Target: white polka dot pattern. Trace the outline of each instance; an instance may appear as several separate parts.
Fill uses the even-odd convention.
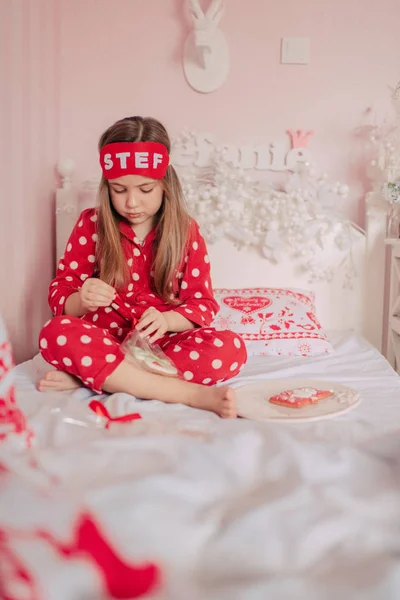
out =
[[[155,294],[151,282],[152,246],[148,236],[143,246],[136,245],[128,231],[123,241],[130,276],[125,288],[117,290],[117,295],[110,305],[89,313],[82,319],[70,318],[67,323],[65,318],[59,321],[56,329],[47,329],[53,340],[47,334],[40,337],[40,349],[44,356],[51,353],[50,361],[55,359],[88,386],[93,381],[100,385],[98,372],[111,373],[117,362],[117,347],[132,326],[131,318],[138,318],[151,306],[164,310],[174,310],[194,324],[195,328],[180,333],[172,332],[166,335],[160,343],[176,364],[180,372],[187,381],[212,385],[221,380],[226,380],[238,372],[245,358],[245,347],[228,332],[221,331],[215,332],[210,326],[218,308],[212,292],[209,261],[206,245],[194,221],[190,231],[190,242],[187,247],[187,254],[176,270],[172,281],[171,300],[177,299],[180,304],[172,305]],[[49,302],[55,316],[62,317],[66,297],[80,289],[84,280],[98,276],[96,269],[97,216],[93,208],[83,212],[67,243],[66,252],[67,259],[61,259],[56,278],[52,283]]]

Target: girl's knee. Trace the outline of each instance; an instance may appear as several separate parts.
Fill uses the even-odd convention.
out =
[[[48,361],[49,355],[49,347],[51,347],[56,339],[71,328],[75,326],[77,322],[81,323],[80,318],[62,315],[54,317],[45,323],[39,334],[39,349],[43,357]]]
[[[247,358],[247,351],[245,343],[240,335],[236,333],[229,330],[226,330],[222,332],[218,332],[218,336],[224,344],[226,350],[230,350],[234,355],[236,361],[240,363],[241,366],[246,362]]]

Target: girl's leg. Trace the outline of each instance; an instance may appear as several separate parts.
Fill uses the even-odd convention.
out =
[[[191,407],[213,411],[223,418],[236,418],[236,396],[234,390],[226,386],[219,388],[209,388],[205,386],[191,383],[175,378],[153,374],[143,370],[124,359],[103,384],[103,390],[109,393],[124,392],[145,399],[156,399],[168,403],[180,403]]]
[[[128,361],[120,349],[119,344],[107,331],[88,324],[75,317],[54,317],[40,332],[39,345],[45,360],[73,376],[79,378],[86,385],[97,392],[105,391],[110,393],[123,392],[145,399],[155,399],[169,403],[178,403],[215,412],[224,418],[236,418],[235,393],[230,387],[212,389],[177,379],[153,374],[143,370]]]
[[[160,346],[163,351],[174,363],[184,376],[186,380],[205,385],[212,385],[235,377],[240,371],[247,359],[247,353],[244,341],[240,336],[230,331],[217,331],[212,328],[199,328],[176,334],[167,334],[160,342]]]
[[[109,331],[90,324],[76,317],[68,316],[61,316],[52,318],[43,328],[39,337],[39,348],[45,360],[59,370],[73,377],[69,378],[65,375],[57,373],[45,376],[46,385],[42,381],[42,386],[51,389],[70,389],[76,386],[76,380],[80,380],[86,386],[99,393],[103,390],[101,386],[108,375],[112,373],[125,356],[120,349],[118,341],[111,335]],[[51,382],[56,383],[53,387]]]

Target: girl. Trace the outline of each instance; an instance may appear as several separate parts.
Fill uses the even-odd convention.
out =
[[[196,222],[190,218],[185,208],[181,186],[175,170],[169,163],[170,139],[163,125],[151,118],[132,117],[118,121],[101,136],[99,144],[100,162],[103,174],[98,192],[99,208],[83,211],[69,239],[64,255],[59,262],[56,277],[50,285],[49,303],[55,317],[44,326],[39,336],[39,346],[44,359],[59,370],[48,372],[39,385],[40,391],[70,389],[77,386],[76,377],[96,392],[125,392],[144,399],[155,399],[210,410],[225,418],[236,418],[234,391],[228,387],[208,387],[237,375],[248,357],[242,338],[229,331],[217,332],[209,326],[219,308],[213,296],[206,245]],[[119,345],[134,327],[151,343],[156,343],[184,375],[184,380],[149,373],[128,361]]]

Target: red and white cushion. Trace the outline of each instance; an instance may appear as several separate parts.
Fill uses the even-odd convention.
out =
[[[273,288],[248,288],[246,289],[215,289],[215,297],[220,306],[220,311],[214,321],[213,326],[220,330],[229,329],[241,335],[245,341],[249,355],[300,356],[312,356],[330,353],[333,349],[315,314],[314,293],[300,290]]]

